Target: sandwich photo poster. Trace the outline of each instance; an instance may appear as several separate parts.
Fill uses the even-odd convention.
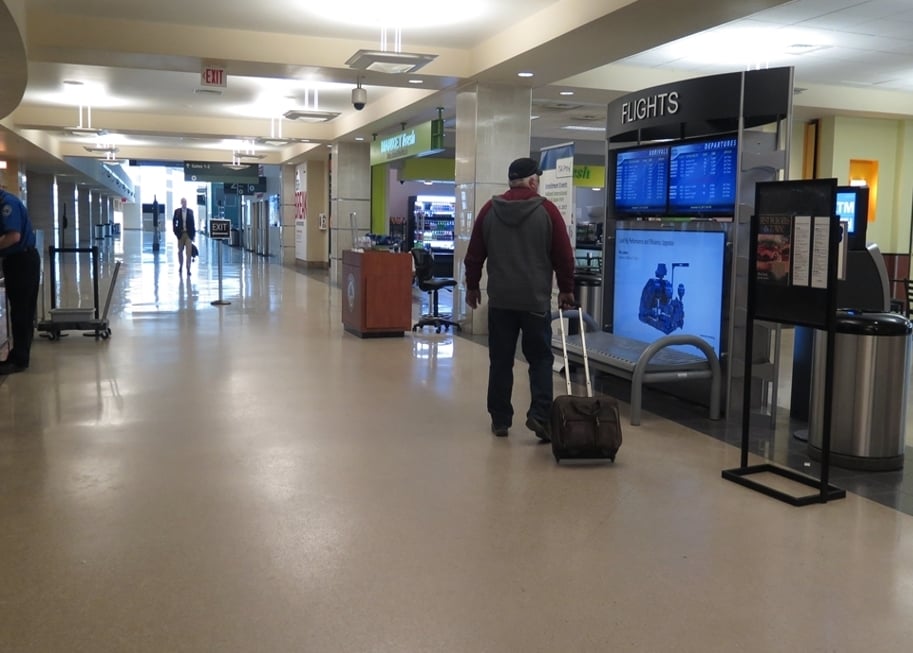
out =
[[[792,241],[793,221],[791,216],[761,215],[759,221],[756,258],[756,279],[760,282],[773,285],[790,285],[790,272]]]

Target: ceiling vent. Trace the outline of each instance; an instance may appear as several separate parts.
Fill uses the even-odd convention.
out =
[[[194,94],[205,95],[220,96],[222,95],[222,91],[218,89],[210,88],[198,88],[194,90]]]
[[[545,101],[541,102],[534,102],[533,104],[538,108],[545,111],[557,111],[555,112],[571,111],[579,109],[583,107],[583,105],[579,103],[556,102],[552,101]]]

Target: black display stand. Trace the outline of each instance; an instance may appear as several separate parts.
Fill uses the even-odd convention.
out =
[[[745,356],[740,467],[722,471],[723,478],[795,506],[815,504],[845,497],[846,491],[829,484],[834,349],[837,303],[837,261],[841,228],[834,211],[837,183],[835,179],[800,181],[766,182],[757,183],[755,210],[751,223],[746,324],[750,325],[757,319],[778,323],[825,329],[827,334],[822,453],[820,479],[767,463],[748,466],[751,407],[751,358]],[[760,473],[774,474],[818,490],[815,494],[796,496],[761,483],[750,477]],[[747,327],[745,351],[752,352],[753,329]]]

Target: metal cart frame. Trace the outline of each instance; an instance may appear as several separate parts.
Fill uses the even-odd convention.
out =
[[[83,336],[105,339],[110,338],[111,332],[108,321],[108,313],[121,262],[116,260],[104,307],[100,317],[99,312],[99,248],[95,246],[88,248],[60,248],[48,246],[48,265],[51,290],[50,303],[51,319],[41,320],[36,327],[41,335],[52,341],[60,340],[63,331],[76,330],[85,332]],[[57,286],[56,267],[53,262],[55,255],[66,253],[92,253],[93,309],[94,317],[89,318],[85,317],[86,309],[65,309],[56,307],[56,290]],[[67,320],[67,312],[72,312],[72,317]],[[54,312],[62,317],[57,318]]]

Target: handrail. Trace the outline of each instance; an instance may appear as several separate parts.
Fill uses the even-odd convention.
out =
[[[678,334],[661,337],[647,346],[638,359],[632,374],[631,425],[640,425],[640,416],[642,385],[648,364],[661,350],[671,346],[680,345],[691,345],[697,347],[705,356],[710,366],[711,378],[710,419],[719,419],[720,411],[721,369],[719,360],[711,346],[701,338],[691,335]]]

